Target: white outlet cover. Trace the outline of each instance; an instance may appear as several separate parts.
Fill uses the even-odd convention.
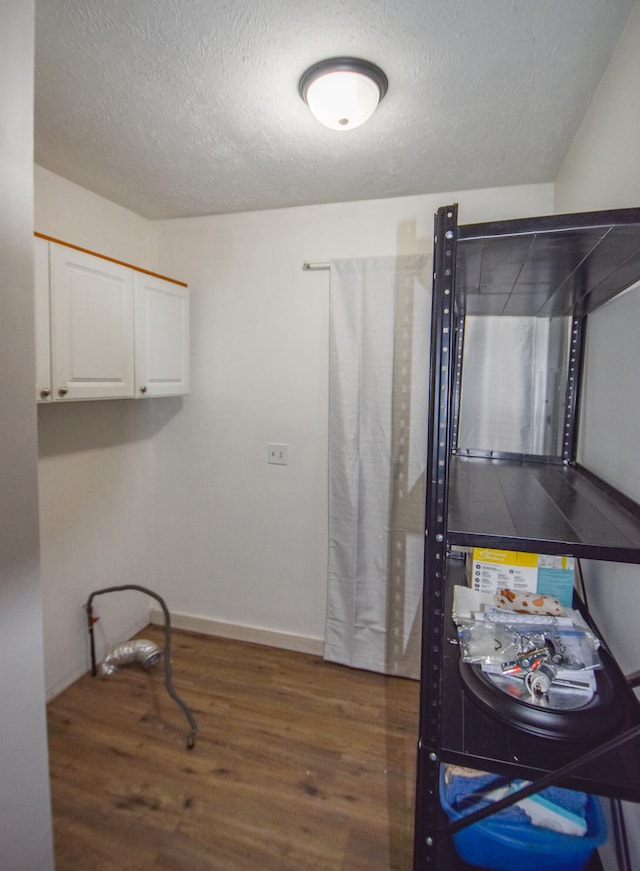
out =
[[[267,463],[271,464],[288,465],[288,444],[283,444],[269,443],[267,446]]]

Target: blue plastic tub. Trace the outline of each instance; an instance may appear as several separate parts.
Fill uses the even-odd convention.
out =
[[[586,809],[587,833],[583,836],[573,836],[534,826],[502,819],[500,813],[480,821],[454,834],[453,839],[456,850],[461,858],[469,864],[496,871],[582,871],[597,847],[606,842],[607,834],[606,825],[599,800],[589,794]],[[454,821],[469,813],[471,809],[458,810],[450,805],[442,772],[440,796],[442,806],[450,820]]]

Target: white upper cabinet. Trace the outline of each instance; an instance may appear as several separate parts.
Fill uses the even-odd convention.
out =
[[[45,239],[35,237],[34,242],[34,288],[36,347],[36,399],[40,402],[50,402],[52,397],[51,378],[50,313],[49,280],[49,244]]]
[[[37,381],[36,396],[39,402],[183,395],[189,391],[189,291],[184,283],[146,273],[136,268],[37,234],[35,239],[34,270]]]
[[[50,272],[52,383],[54,399],[76,400],[130,397],[134,396],[133,299],[133,273],[131,269],[106,259],[61,245],[50,244]]]
[[[189,296],[187,286],[136,271],[134,280],[135,294],[135,368],[136,396],[143,397],[181,395],[189,392]]]

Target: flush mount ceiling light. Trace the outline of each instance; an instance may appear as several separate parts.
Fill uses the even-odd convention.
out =
[[[384,72],[372,63],[355,58],[339,57],[322,61],[311,66],[302,76],[299,82],[299,93],[317,119],[328,128],[335,130],[349,130],[359,126],[369,119],[388,89],[388,81]]]

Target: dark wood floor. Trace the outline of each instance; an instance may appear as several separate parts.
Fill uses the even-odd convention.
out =
[[[172,664],[175,689],[193,711],[199,729],[193,751],[185,749],[189,726],[182,712],[165,690],[162,664],[147,672],[134,665],[106,679],[85,676],[48,705],[51,777],[57,871],[301,871],[407,871],[411,869],[418,683],[330,665],[313,656],[175,631],[172,635]],[[149,626],[141,635],[163,645],[163,630]]]

